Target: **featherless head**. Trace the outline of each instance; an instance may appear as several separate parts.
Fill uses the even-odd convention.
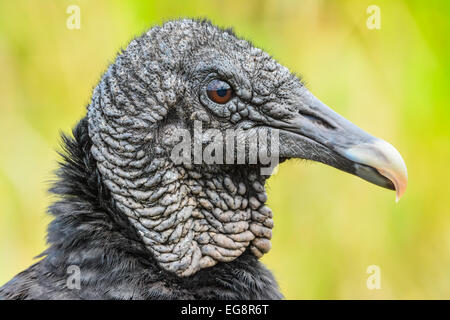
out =
[[[297,77],[262,50],[235,36],[231,31],[218,28],[206,21],[188,20],[175,20],[154,28],[131,42],[109,67],[94,91],[88,112],[89,134],[93,142],[92,151],[104,184],[111,193],[115,206],[127,217],[161,267],[183,277],[192,275],[203,268],[234,260],[247,249],[259,258],[270,249],[271,230],[273,225],[271,210],[264,204],[267,200],[264,185],[267,174],[262,174],[263,159],[253,156],[261,149],[270,149],[270,155],[282,159],[301,158],[319,161],[356,175],[386,188],[396,188],[400,196],[406,187],[406,168],[399,154],[392,146],[366,133],[331,110],[311,94]],[[231,156],[223,141],[213,139],[228,132],[234,132]],[[172,156],[183,137],[180,132],[185,133],[182,162]],[[261,136],[273,138],[266,147],[259,140],[255,147],[252,138]],[[216,133],[208,137],[196,138],[200,126],[201,130]],[[211,155],[212,161],[205,154]]]

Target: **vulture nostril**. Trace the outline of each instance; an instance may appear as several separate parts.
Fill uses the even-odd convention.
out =
[[[336,129],[336,127],[332,125],[328,122],[314,115],[310,114],[300,113],[301,115],[309,120],[315,124],[317,124],[328,129]]]

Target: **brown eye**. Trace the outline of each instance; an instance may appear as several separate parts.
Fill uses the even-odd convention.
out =
[[[212,80],[208,85],[206,89],[209,99],[216,103],[220,104],[224,104],[228,102],[232,97],[233,91],[230,85],[227,83],[223,81],[219,80]]]

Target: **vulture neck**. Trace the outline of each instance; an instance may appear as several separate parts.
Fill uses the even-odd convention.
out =
[[[267,199],[264,187],[265,179],[260,175],[257,167],[241,166],[207,166],[175,165],[170,159],[154,157],[145,168],[145,176],[127,174],[124,168],[121,177],[124,181],[120,187],[117,181],[107,180],[106,184],[110,191],[117,207],[128,216],[130,222],[137,231],[146,247],[153,255],[161,267],[182,277],[192,276],[201,269],[209,268],[220,262],[230,262],[239,257],[248,247],[257,258],[270,250],[271,229],[273,225],[271,210],[263,204]],[[102,164],[99,168],[108,176],[112,175],[106,165]]]
[[[67,277],[67,267],[74,265],[81,269],[82,281],[91,286],[96,273],[102,286],[123,281],[131,281],[123,275],[134,275],[132,297],[130,291],[122,292],[116,290],[116,298],[154,298],[167,299],[180,298],[225,299],[274,299],[281,298],[274,276],[256,259],[269,249],[265,240],[270,238],[271,220],[272,213],[264,204],[266,197],[263,186],[265,180],[256,174],[256,169],[204,167],[172,167],[179,172],[184,170],[184,179],[178,180],[178,191],[169,187],[173,195],[185,194],[180,185],[188,186],[187,199],[181,203],[191,207],[191,224],[181,223],[181,236],[177,243],[189,240],[188,248],[195,242],[203,260],[212,263],[204,268],[200,267],[189,276],[184,277],[165,267],[161,259],[156,253],[167,253],[161,247],[155,248],[153,242],[147,241],[154,235],[157,240],[156,228],[147,227],[142,231],[144,218],[134,219],[120,210],[112,193],[104,184],[95,159],[91,153],[92,143],[88,133],[86,117],[78,123],[73,132],[74,138],[63,137],[65,153],[57,173],[58,179],[50,191],[61,198],[48,209],[55,218],[48,227],[49,248],[41,255],[46,257],[40,262],[49,271]],[[165,192],[159,199],[169,198]],[[163,230],[158,239],[164,240]],[[176,245],[167,244],[168,248],[173,249]],[[137,220],[142,225],[136,228]],[[154,204],[162,205],[161,201]],[[155,234],[145,234],[151,231]]]

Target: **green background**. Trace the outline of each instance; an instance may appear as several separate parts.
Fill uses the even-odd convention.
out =
[[[128,1],[0,0],[0,285],[32,263],[34,257],[45,248],[45,228],[50,219],[45,209],[53,199],[46,191],[54,177],[52,172],[56,167],[60,131],[67,132],[85,114],[92,90],[107,65],[132,38],[151,26],[175,17],[208,17],[217,25],[234,27],[237,34],[251,40],[293,71],[303,75],[310,90],[323,101],[347,118],[374,135],[391,142],[402,154],[408,167],[410,182],[404,198],[396,205],[394,193],[324,165],[303,161],[290,161],[281,165],[277,174],[268,182],[269,204],[274,212],[273,248],[262,260],[274,273],[287,299],[363,299],[450,298],[450,190],[449,186],[450,124],[449,90],[450,78],[450,1],[440,1],[295,1],[291,0],[253,1]],[[81,30],[69,30],[66,26],[67,6],[77,4],[81,10]],[[366,25],[368,5],[377,4],[381,11],[381,30],[369,30]],[[381,271],[381,290],[369,290],[366,284],[369,265],[378,265]]]

